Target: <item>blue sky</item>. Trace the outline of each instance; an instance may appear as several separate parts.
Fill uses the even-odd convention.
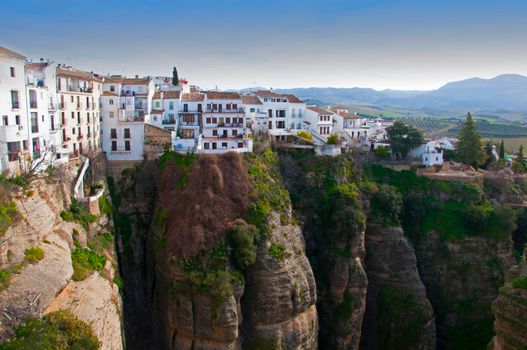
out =
[[[390,88],[397,89],[434,89],[447,82],[476,76],[489,77],[505,73],[527,74],[527,0],[489,0],[328,0],[324,1],[270,0],[133,1],[97,0],[88,1],[70,0],[1,0],[0,44],[36,59],[43,57],[101,73],[169,75],[174,64],[182,76],[203,87],[236,88],[259,86],[279,88],[317,86]]]

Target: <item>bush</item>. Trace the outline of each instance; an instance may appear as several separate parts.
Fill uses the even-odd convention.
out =
[[[108,217],[110,218],[112,215],[112,208],[106,196],[104,195],[102,195],[99,199],[99,206],[100,212],[104,214]]]
[[[0,236],[2,236],[9,227],[14,221],[17,215],[17,211],[15,202],[10,201],[6,203],[0,203]]]
[[[84,228],[88,228],[89,224],[94,222],[97,220],[97,216],[87,213],[86,211],[76,200],[72,198],[72,202],[69,209],[70,210],[62,211],[60,215],[64,221],[74,221],[80,223]]]
[[[38,349],[49,350],[53,349],[64,350],[68,349],[85,350],[97,350],[100,346],[100,342],[94,334],[92,328],[84,322],[78,319],[68,311],[62,310],[45,315],[43,319],[30,318],[23,324],[16,329],[14,338],[0,345],[0,350],[29,350]]]
[[[284,245],[280,243],[273,243],[268,247],[268,252],[271,256],[280,261],[284,260],[287,256],[288,254]]]
[[[71,254],[72,262],[73,270],[74,270],[72,278],[75,281],[81,281],[85,279],[92,271],[100,271],[104,268],[106,261],[105,257],[85,248],[78,248]]]
[[[108,248],[112,245],[113,241],[113,236],[111,232],[105,232],[103,233],[95,236],[89,240],[88,239],[87,245],[91,250],[99,254],[101,254]]]
[[[252,265],[255,262],[257,253],[258,231],[254,225],[236,225],[229,234],[230,241],[232,248],[232,257],[236,266],[242,270],[248,266]]]
[[[0,269],[0,291],[1,291],[5,289],[9,286],[11,276],[11,272],[8,270],[4,269]]]
[[[30,263],[35,263],[42,260],[44,257],[44,251],[41,247],[37,246],[36,247],[30,248],[25,250],[25,260]]]
[[[297,136],[306,140],[311,141],[313,140],[313,136],[309,132],[302,130],[297,133]]]
[[[403,204],[402,196],[396,188],[392,186],[384,184],[381,184],[378,191],[373,194],[371,202],[372,213],[377,217],[381,218],[381,221],[386,224],[393,224],[397,225],[402,210]]]
[[[334,133],[336,134],[332,134],[327,138],[327,142],[325,142],[329,145],[336,145],[338,143],[339,139],[338,134]]]
[[[512,284],[513,288],[524,289],[522,290],[527,290],[527,277],[518,277],[512,281]]]
[[[383,146],[379,146],[375,151],[375,155],[380,158],[383,159],[387,158],[389,154],[389,150],[388,148]]]

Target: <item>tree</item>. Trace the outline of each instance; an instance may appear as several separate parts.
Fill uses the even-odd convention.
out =
[[[172,85],[175,86],[179,85],[179,79],[177,69],[174,65],[173,70]]]
[[[523,164],[525,163],[523,149],[523,145],[520,145],[518,153],[518,158],[519,162]]]
[[[467,113],[467,117],[461,130],[458,135],[459,141],[456,148],[457,159],[463,163],[477,167],[485,158],[485,153],[482,147],[481,135],[477,132],[475,124],[470,113]]]
[[[386,129],[390,143],[391,148],[394,153],[399,153],[402,157],[406,156],[409,151],[421,145],[424,141],[422,131],[412,126],[406,124],[401,121],[395,121],[394,124]]]
[[[504,159],[505,154],[504,143],[503,139],[502,139],[500,144],[499,153],[499,157],[500,159]]]

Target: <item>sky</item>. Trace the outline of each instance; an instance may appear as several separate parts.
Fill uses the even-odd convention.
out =
[[[204,88],[234,89],[252,87],[281,88],[304,87],[367,87],[379,89],[430,90],[449,82],[474,77],[490,78],[500,74],[511,73],[527,75],[527,0],[289,0],[160,0],[156,1],[74,0],[0,0],[0,45],[21,53],[32,59],[46,58],[78,68],[103,74],[146,75],[171,75],[172,67],[176,65],[180,76]]]

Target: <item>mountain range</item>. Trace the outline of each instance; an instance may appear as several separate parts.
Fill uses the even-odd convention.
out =
[[[474,78],[448,83],[436,90],[424,91],[383,90],[379,91],[369,88],[337,88],[327,87],[323,88],[317,87],[305,88],[277,89],[273,91],[280,93],[293,93],[308,103],[317,104],[353,104],[416,109],[437,109],[453,111],[467,111],[491,113],[505,113],[514,112],[527,113],[527,77],[515,74],[503,74],[490,79]]]

